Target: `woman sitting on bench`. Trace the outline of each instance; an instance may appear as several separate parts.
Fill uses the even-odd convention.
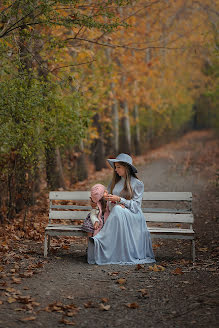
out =
[[[146,225],[145,218],[141,209],[141,203],[144,190],[144,184],[136,177],[137,170],[132,164],[132,159],[129,155],[121,153],[116,159],[107,159],[114,170],[113,179],[108,189],[109,194],[105,196],[105,199],[110,202],[110,213],[105,224],[98,234],[89,238],[88,247],[88,263],[101,265],[108,264],[139,264],[155,262],[150,235]]]

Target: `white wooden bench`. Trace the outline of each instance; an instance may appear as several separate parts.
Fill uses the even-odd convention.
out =
[[[195,261],[195,233],[193,229],[194,217],[192,213],[192,192],[144,192],[142,206],[142,210],[145,216],[152,239],[153,238],[186,239],[191,241],[191,250],[193,262]],[[54,236],[86,236],[86,233],[82,231],[80,221],[85,219],[91,208],[88,204],[89,204],[90,191],[76,191],[66,192],[54,191],[49,193],[50,204],[49,215],[49,223],[45,229],[44,253],[44,257],[46,257],[50,246],[50,239]],[[163,203],[163,207],[159,209],[155,202]],[[145,207],[145,202],[152,203],[152,207]],[[63,201],[74,203],[74,204],[62,205]],[[75,225],[75,221],[79,221],[79,225]],[[78,201],[81,205],[76,205]],[[60,225],[60,219],[62,223]]]

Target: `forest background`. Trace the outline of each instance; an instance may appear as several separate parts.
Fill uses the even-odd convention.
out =
[[[48,190],[69,189],[77,182],[87,178],[88,162],[93,164],[96,171],[105,167],[105,157],[116,156],[120,151],[139,156],[151,148],[179,137],[188,130],[195,129],[212,128],[218,130],[219,125],[218,98],[218,75],[219,71],[218,50],[218,26],[219,4],[218,0],[106,0],[102,1],[96,0],[2,0],[0,6],[0,209],[0,221],[9,220],[22,210],[34,204],[37,193],[44,188]]]

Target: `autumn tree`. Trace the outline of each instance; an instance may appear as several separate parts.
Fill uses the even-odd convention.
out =
[[[9,197],[8,206],[9,210],[8,217],[12,216],[14,210],[18,211],[23,208],[24,204],[28,205],[34,188],[35,173],[39,167],[45,164],[48,184],[49,188],[56,188],[64,185],[60,180],[61,174],[61,160],[59,148],[71,144],[80,144],[87,126],[89,117],[87,110],[83,105],[84,101],[83,93],[76,89],[72,93],[71,82],[76,77],[69,75],[70,71],[63,73],[62,69],[83,65],[92,60],[87,55],[86,44],[83,39],[84,30],[105,32],[111,31],[124,24],[120,22],[114,12],[116,8],[130,1],[91,1],[88,6],[85,1],[53,1],[49,0],[37,1],[18,0],[12,1],[3,1],[0,8],[0,53],[2,64],[0,72],[1,80],[0,92],[1,96],[0,106],[1,114],[0,122],[1,154],[1,165],[3,169],[3,176],[7,181],[6,185],[9,191]],[[68,48],[75,48],[78,57],[69,57]],[[71,30],[72,36],[67,33]]]

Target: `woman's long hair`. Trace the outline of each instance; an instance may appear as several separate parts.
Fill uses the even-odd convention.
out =
[[[107,202],[103,197],[100,199],[101,209],[102,207],[102,213],[104,214],[106,210]]]
[[[130,199],[133,197],[133,191],[131,185],[131,176],[133,176],[138,179],[138,178],[131,168],[131,166],[124,162],[119,162],[121,165],[125,167],[125,181],[123,190],[121,191],[119,196],[129,200]],[[111,195],[112,193],[112,192],[116,183],[121,180],[121,178],[117,173],[114,167],[114,172],[111,185]]]

